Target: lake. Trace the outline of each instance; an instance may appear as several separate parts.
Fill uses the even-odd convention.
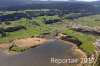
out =
[[[61,64],[51,63],[51,58],[55,58],[66,59],[73,59],[78,58],[78,59],[82,57],[81,55],[82,55],[81,53],[77,52],[71,48],[73,48],[73,45],[64,41],[57,39],[55,40],[50,42],[46,42],[46,43],[35,48],[33,48],[23,52],[23,53],[16,55],[8,57],[1,56],[2,54],[0,52],[0,59],[1,63],[0,61],[0,66],[77,66],[77,64],[71,64],[63,63]],[[4,58],[1,58],[2,57]]]

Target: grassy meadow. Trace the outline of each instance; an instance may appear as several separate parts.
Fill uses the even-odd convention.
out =
[[[82,25],[96,26],[100,27],[100,22],[98,17],[100,17],[100,15],[94,15],[81,17],[71,20],[64,18],[67,17],[71,14],[66,15],[61,17],[57,16],[59,15],[49,16],[45,15],[45,16],[32,17],[31,19],[23,18],[22,18],[18,20],[9,21],[7,21],[11,23],[9,24],[10,25],[6,24],[6,21],[0,22],[0,26],[4,28],[4,29],[15,26],[25,26],[26,28],[26,30],[23,29],[11,32],[6,32],[7,35],[3,37],[2,37],[0,33],[0,42],[2,42],[11,41],[16,39],[27,38],[29,37],[42,35],[46,33],[51,33],[56,30],[57,30],[62,33],[67,34],[74,37],[80,39],[78,40],[82,41],[82,45],[79,47],[89,54],[92,54],[94,52],[95,48],[92,44],[94,43],[96,39],[100,38],[100,36],[90,35],[92,34],[87,34],[80,32],[74,31],[69,28],[68,27],[69,24],[73,22],[75,23],[84,24]],[[2,16],[2,13],[4,15],[16,13],[16,11],[8,11],[6,12],[0,12],[1,15],[0,16]],[[61,20],[51,24],[46,24],[46,22],[52,21],[53,23],[55,19],[57,20]],[[26,10],[24,11],[17,11],[17,13],[23,12],[21,13],[28,11],[33,11],[31,10]],[[15,48],[11,48],[15,50],[16,49],[18,49],[19,52],[20,49],[16,47],[13,47]],[[25,47],[28,48],[30,47]],[[23,49],[22,47],[21,49]]]

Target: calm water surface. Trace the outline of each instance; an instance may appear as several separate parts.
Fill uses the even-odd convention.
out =
[[[80,54],[81,53],[76,52],[70,48],[74,47],[72,45],[60,40],[56,40],[51,42],[46,43],[43,45],[39,46],[35,48],[33,48],[22,53],[18,55],[9,57],[6,57],[6,59],[2,59],[5,57],[1,56],[2,54],[1,52],[0,57],[1,55],[0,60],[0,66],[76,66],[76,64],[57,64],[51,63],[51,60],[49,59],[54,58],[63,58],[61,59],[65,58],[63,59],[72,58],[79,58]]]

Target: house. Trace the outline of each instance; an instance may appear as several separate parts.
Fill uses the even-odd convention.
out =
[[[92,44],[99,49],[100,49],[100,39],[98,40],[97,41]]]

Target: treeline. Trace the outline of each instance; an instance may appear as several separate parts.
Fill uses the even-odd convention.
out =
[[[96,13],[74,13],[70,15],[63,17],[66,19],[73,20],[74,19],[78,19],[79,17],[83,17],[93,15]]]
[[[32,17],[43,16],[47,15],[48,16],[61,15],[62,13],[62,11],[55,9],[50,9],[52,10],[44,11],[46,10],[42,11],[26,11],[25,13],[30,16]],[[63,11],[64,14],[68,12],[67,11]]]
[[[12,32],[17,31],[22,29],[26,30],[26,27],[24,26],[16,26],[14,27],[9,27],[5,29],[1,27],[0,28],[0,34],[2,34],[2,38],[3,37],[7,35],[6,32]]]
[[[0,20],[1,22],[6,21],[13,21],[18,20],[22,18],[32,19],[32,17],[45,16],[52,16],[57,15],[61,18],[64,17],[66,19],[73,20],[71,19],[76,19],[80,17],[89,16],[94,14],[96,13],[83,13],[77,14],[79,13],[74,13],[70,15],[67,14],[69,14],[71,13],[65,10],[64,10],[50,9],[52,10],[44,11],[46,10],[42,11],[31,11],[33,10],[29,11],[31,10],[27,11],[29,10],[20,12],[15,11],[17,12],[15,13],[9,14],[0,16]],[[68,15],[67,17],[64,15]],[[52,21],[51,20],[51,22],[52,22]]]
[[[1,22],[6,21],[11,21],[18,20],[22,18],[26,18],[31,19],[32,17],[45,16],[45,15],[50,16],[58,15],[59,16],[64,16],[62,15],[69,13],[66,11],[54,10],[50,10],[48,11],[26,11],[22,13],[17,13],[16,11],[16,13],[4,15],[0,16],[0,20]]]
[[[11,14],[0,16],[0,20],[1,22],[4,21],[12,21],[17,20],[22,18],[26,18],[28,16],[24,13],[15,13]]]
[[[24,26],[18,26],[14,27],[9,27],[3,30],[6,32],[12,32],[23,29],[26,30],[26,27]]]
[[[6,36],[6,32],[4,32],[4,28],[0,27],[0,33],[2,36],[2,37]]]
[[[58,22],[61,22],[61,19],[55,19],[51,20],[47,20],[46,19],[45,24],[50,24]]]

